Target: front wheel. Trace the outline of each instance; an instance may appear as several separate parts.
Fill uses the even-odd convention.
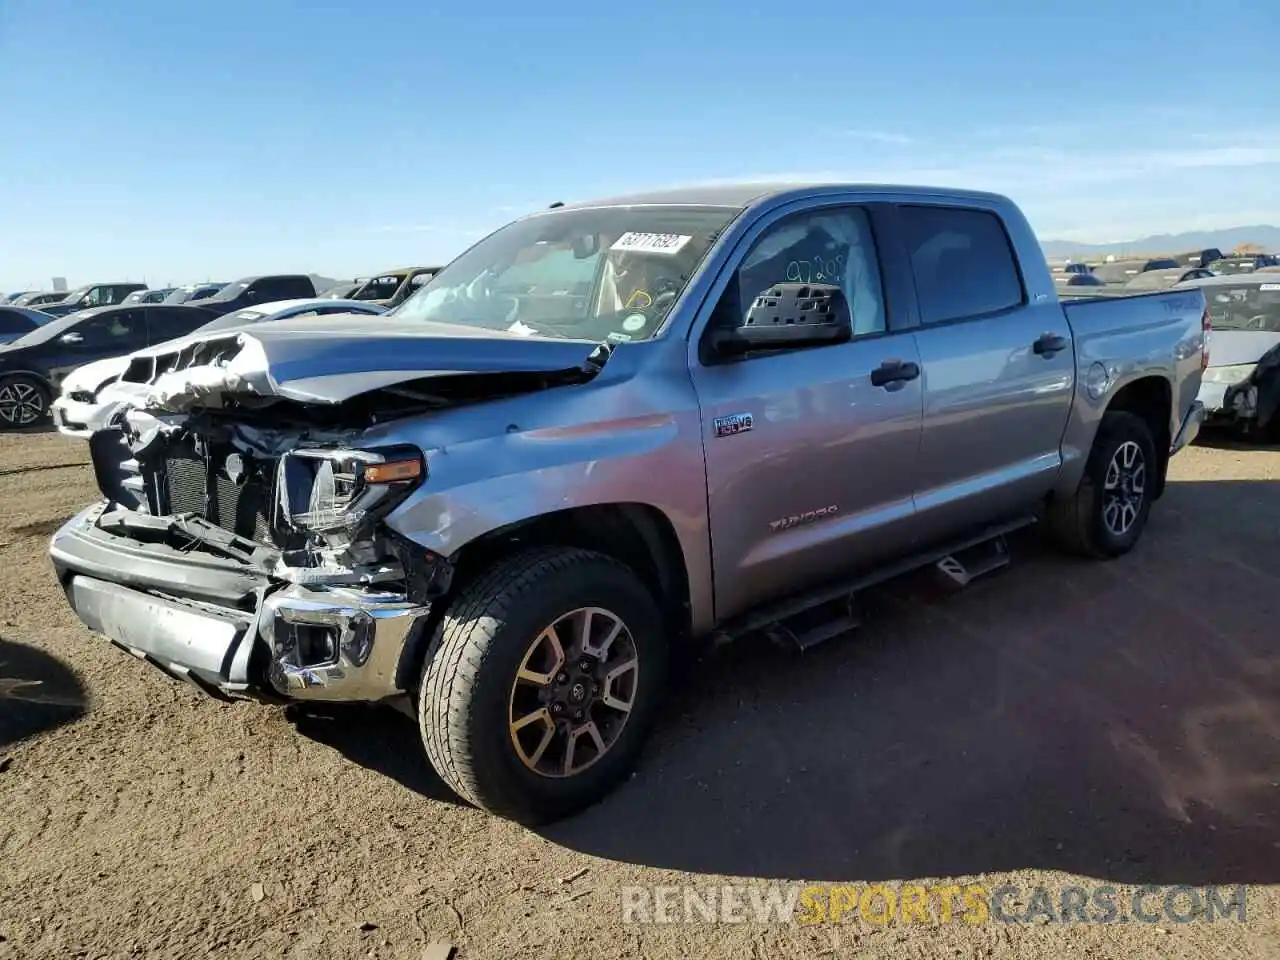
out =
[[[1129,552],[1137,543],[1147,522],[1158,477],[1159,464],[1150,426],[1141,418],[1126,411],[1113,411],[1103,416],[1081,483],[1072,497],[1054,501],[1049,508],[1050,528],[1061,546],[1073,553],[1101,559],[1113,558]]]
[[[49,410],[49,392],[43,383],[30,376],[19,374],[0,378],[0,429],[18,429],[32,426],[44,420]]]
[[[632,768],[654,715],[665,681],[667,647],[660,611],[644,585],[629,568],[602,554],[577,549],[555,548],[529,551],[504,560],[463,589],[437,626],[425,659],[418,697],[419,727],[428,758],[442,779],[459,795],[485,810],[528,825],[564,817],[599,800]]]

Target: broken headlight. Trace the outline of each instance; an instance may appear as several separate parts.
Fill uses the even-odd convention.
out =
[[[417,448],[398,447],[378,450],[300,449],[285,453],[279,460],[277,479],[277,525],[304,533],[322,535],[334,534],[356,538],[373,522],[385,515],[419,486],[427,474],[424,458]]]
[[[1202,375],[1202,382],[1231,385],[1243,382],[1249,378],[1256,367],[1256,363],[1241,364],[1212,367],[1207,368]]]

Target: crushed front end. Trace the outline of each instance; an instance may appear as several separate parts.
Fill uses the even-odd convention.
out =
[[[361,449],[361,430],[285,424],[282,416],[234,417],[218,411],[172,415],[130,410],[116,426],[95,433],[89,442],[93,466],[105,500],[68,521],[51,539],[50,556],[72,607],[87,626],[133,654],[215,696],[283,700],[383,701],[408,690],[412,649],[424,628],[432,597],[448,589],[449,563],[401,540],[380,521],[426,479],[427,465],[417,448]]]

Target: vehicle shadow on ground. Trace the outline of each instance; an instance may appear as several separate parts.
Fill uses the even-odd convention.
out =
[[[0,637],[0,749],[79,719],[85,713],[87,698],[85,689],[71,669],[57,659],[38,649]]]
[[[637,776],[598,806],[542,831],[547,838],[582,852],[637,864],[713,874],[811,880],[922,878],[1030,868],[1055,869],[1125,883],[1196,884],[1280,881],[1280,510],[1280,484],[1269,482],[1171,483],[1137,552],[1108,564],[1061,558],[1033,534],[1014,543],[1015,566],[952,596],[941,595],[921,574],[874,591],[864,627],[801,655],[759,645],[732,646],[682,678]]]
[[[1276,449],[1280,444],[1268,439],[1245,439],[1231,429],[1220,427],[1203,428],[1196,438],[1195,445],[1210,449],[1236,451],[1241,452]]]
[[[425,756],[415,722],[403,713],[387,707],[352,705],[317,705],[292,705],[286,713],[299,734],[337,751],[352,762],[391,778],[407,788],[427,798],[460,805],[465,803],[443,783]]]

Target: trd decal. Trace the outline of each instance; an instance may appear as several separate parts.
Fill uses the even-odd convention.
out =
[[[839,512],[839,506],[834,504],[829,506],[778,519],[770,522],[769,527],[771,532],[782,532],[803,525],[834,516]]]

